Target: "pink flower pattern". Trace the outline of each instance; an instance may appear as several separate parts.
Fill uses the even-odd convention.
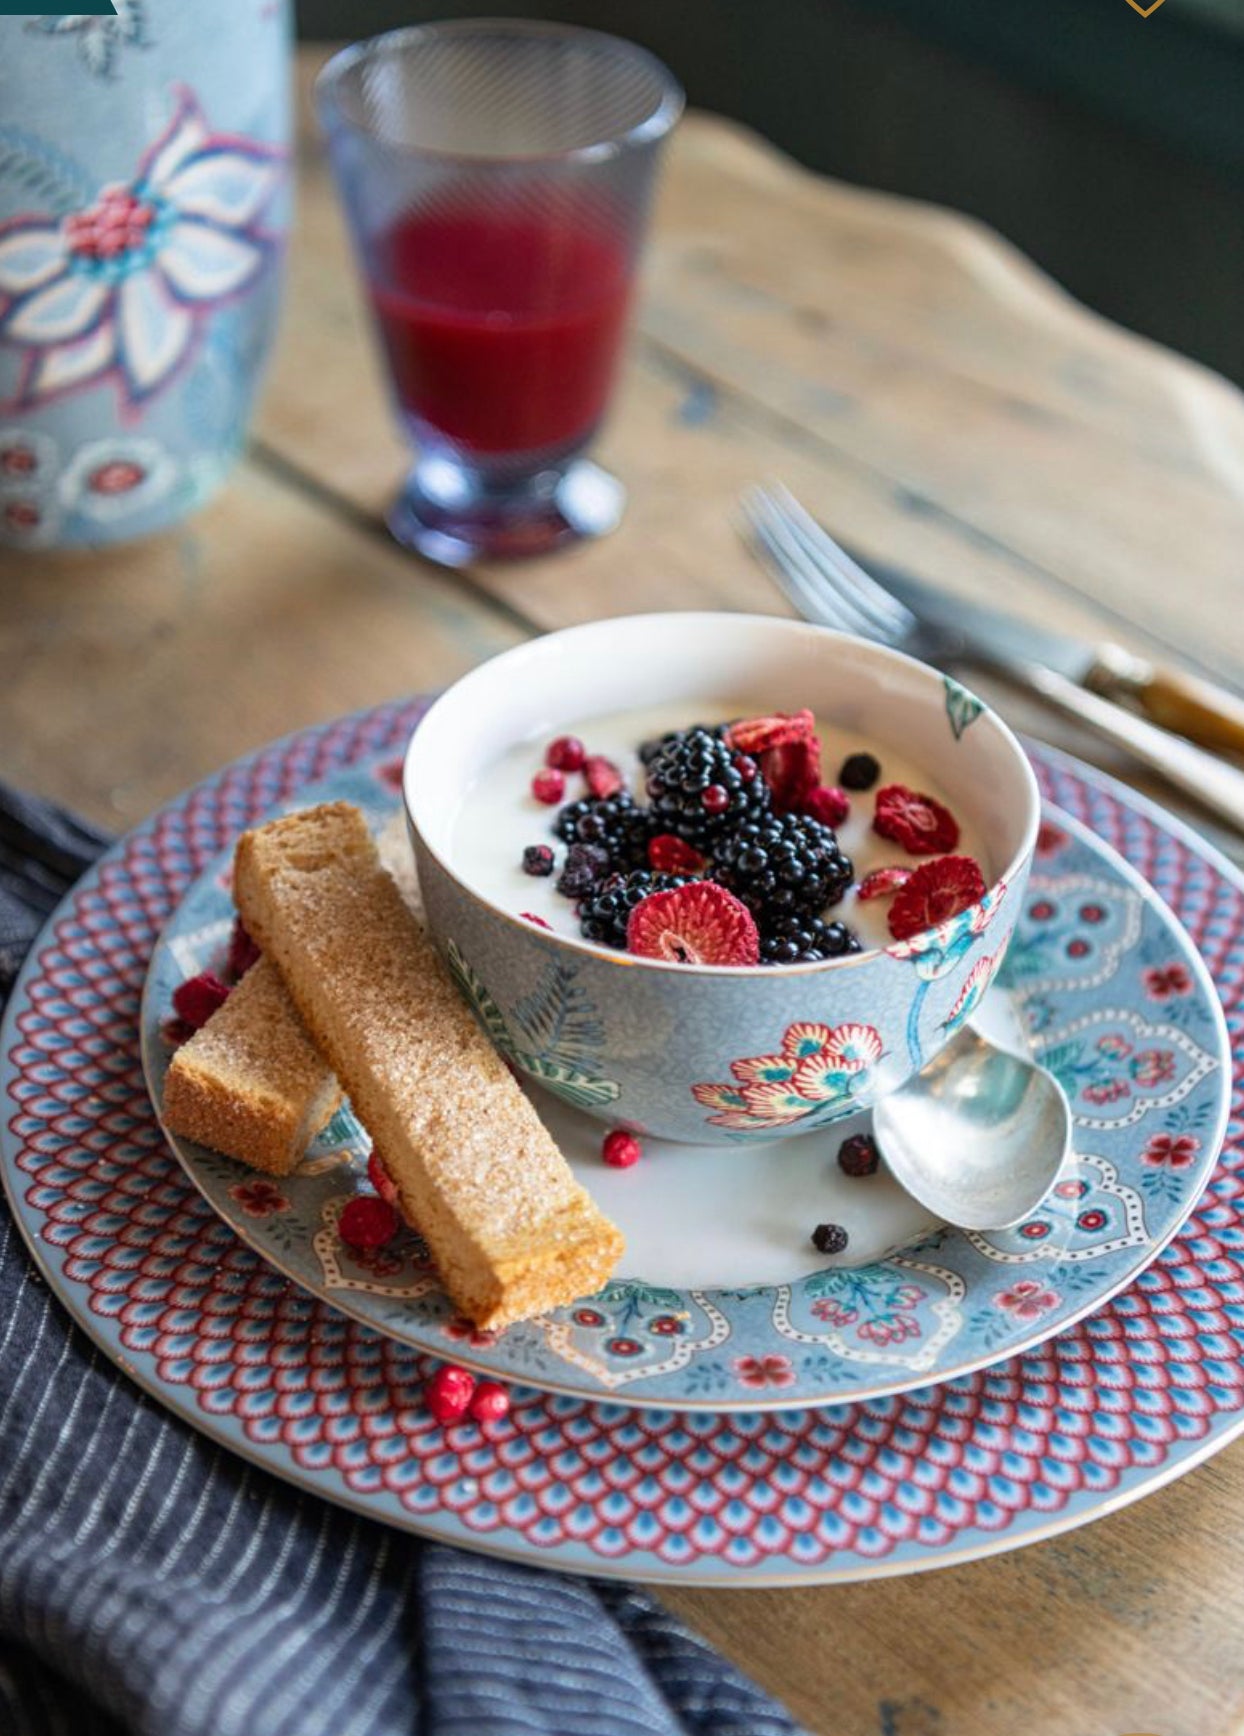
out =
[[[171,122],[145,152],[129,182],[101,186],[91,203],[63,218],[47,214],[22,214],[0,225],[0,340],[23,351],[23,374],[11,408],[27,408],[112,379],[117,385],[123,413],[131,414],[172,380],[197,347],[207,316],[251,286],[267,265],[276,240],[258,221],[284,175],[283,152],[257,141],[212,133],[191,91],[181,88]]]
[[[1176,1170],[1190,1167],[1201,1150],[1201,1141],[1192,1135],[1174,1135],[1167,1133],[1159,1133],[1150,1137],[1141,1155],[1144,1162],[1148,1165]]]
[[[691,1091],[697,1102],[715,1112],[709,1118],[710,1124],[736,1130],[755,1130],[785,1126],[831,1104],[847,1105],[883,1054],[882,1040],[875,1026],[850,1022],[835,1027],[803,1020],[787,1027],[779,1052],[737,1059],[730,1064],[733,1082],[695,1084]]]
[[[388,1247],[362,1249],[351,1248],[350,1257],[354,1264],[380,1278],[392,1276],[401,1270],[404,1262],[401,1256]]]
[[[1087,1102],[1099,1106],[1103,1106],[1131,1095],[1130,1087],[1125,1079],[1113,1078],[1102,1082],[1088,1085],[1083,1088],[1082,1095]]]
[[[1039,1280],[1025,1279],[1017,1282],[1009,1288],[994,1295],[998,1306],[1014,1314],[1020,1319],[1028,1321],[1035,1320],[1058,1305],[1060,1298],[1057,1292],[1044,1286]]]
[[[1175,1078],[1177,1067],[1175,1054],[1171,1050],[1154,1048],[1138,1052],[1130,1062],[1130,1068],[1133,1078],[1141,1085],[1152,1087],[1170,1082]]]
[[[498,1335],[495,1331],[479,1328],[470,1320],[462,1316],[456,1316],[445,1323],[441,1329],[445,1337],[477,1347],[485,1347],[495,1343]]]
[[[247,1216],[261,1218],[290,1210],[290,1202],[275,1185],[264,1179],[256,1179],[251,1181],[235,1184],[229,1188],[229,1194],[242,1208]]]
[[[864,1322],[858,1329],[859,1338],[881,1346],[904,1341],[909,1338],[922,1336],[920,1324],[914,1316],[903,1312],[898,1312],[884,1319],[879,1318]]]
[[[795,1377],[794,1369],[789,1358],[779,1354],[768,1354],[760,1357],[748,1355],[735,1358],[733,1365],[737,1378],[742,1385],[755,1389],[770,1387],[783,1387],[793,1384]]]
[[[1161,967],[1148,968],[1142,975],[1148,996],[1155,1001],[1163,1002],[1175,996],[1187,996],[1193,992],[1194,985],[1192,975],[1184,964],[1177,962]]]

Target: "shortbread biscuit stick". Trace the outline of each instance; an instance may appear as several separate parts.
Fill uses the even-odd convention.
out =
[[[277,1175],[288,1175],[297,1165],[309,1140],[326,1124],[343,1099],[330,1070],[317,1054],[274,966],[247,974],[245,989],[234,988],[225,1007],[218,1009],[169,1067],[162,1114],[169,1130],[260,1170]],[[399,809],[375,839],[380,858],[412,913],[421,921],[422,907],[404,817]]]
[[[276,967],[262,958],[249,969],[208,1021],[174,1054],[166,1077],[161,1115],[170,1131],[279,1177],[289,1174],[300,1160],[310,1139],[325,1125],[341,1102],[341,1093],[330,1069],[320,1056],[292,1006]]]
[[[530,1104],[476,1023],[379,861],[361,813],[347,803],[332,803],[272,822],[241,837],[235,858],[234,895],[246,928],[277,968],[309,1032],[381,1152],[406,1216],[420,1228],[454,1304],[480,1327],[495,1328],[591,1293],[603,1284],[623,1251],[622,1237],[579,1185]]]

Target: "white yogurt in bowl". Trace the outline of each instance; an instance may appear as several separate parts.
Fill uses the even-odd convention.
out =
[[[564,798],[557,806],[540,803],[531,792],[532,777],[544,767],[548,735],[524,740],[506,749],[462,791],[449,828],[449,852],[459,874],[480,896],[514,914],[539,916],[557,934],[578,938],[580,931],[574,902],[555,890],[567,847],[554,834],[553,825],[561,806],[588,794],[581,772],[566,773]],[[848,817],[835,828],[839,843],[854,865],[855,879],[842,899],[822,912],[826,920],[846,922],[866,949],[886,946],[892,939],[887,925],[888,897],[861,901],[857,895],[858,882],[873,868],[895,864],[914,869],[921,860],[872,830],[877,789],[899,783],[952,808],[949,797],[907,751],[830,726],[819,725],[824,783],[835,785],[843,762],[850,754],[870,752],[881,766],[877,782],[867,791],[846,791],[851,805]],[[590,754],[602,754],[619,769],[627,789],[640,805],[646,804],[644,768],[637,752],[641,744],[673,730],[771,714],[777,708],[763,696],[737,695],[645,706],[594,716],[556,731],[581,738]],[[955,853],[974,856],[988,885],[994,874],[976,825],[961,822]],[[557,864],[552,876],[532,876],[522,869],[523,850],[534,843],[552,846]]]

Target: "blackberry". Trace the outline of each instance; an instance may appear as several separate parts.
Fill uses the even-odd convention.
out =
[[[811,1235],[811,1241],[818,1252],[827,1255],[837,1254],[845,1250],[849,1242],[849,1234],[844,1226],[833,1223],[826,1223],[816,1226]]]
[[[580,929],[585,938],[624,951],[627,943],[627,925],[631,911],[645,898],[652,894],[675,889],[688,883],[688,877],[641,870],[626,874],[616,873],[609,876],[580,906]]]
[[[693,725],[686,729],[670,731],[657,738],[645,741],[639,746],[638,755],[641,763],[646,766],[664,749],[682,742],[691,734],[703,734],[720,738],[724,736],[727,725]]]
[[[821,917],[801,917],[779,920],[778,926],[762,931],[760,942],[760,960],[761,964],[778,965],[825,961],[859,952],[861,948],[858,937],[842,922],[826,923]]]
[[[795,917],[813,917],[827,906],[840,900],[854,876],[853,864],[839,847],[834,830],[806,816],[789,814],[780,816],[766,815],[732,830],[714,843],[714,878],[749,906],[763,935],[775,931]]]
[[[880,1161],[880,1152],[875,1140],[868,1134],[857,1134],[844,1140],[838,1149],[837,1160],[840,1168],[847,1176],[858,1177],[872,1175],[877,1171]]]
[[[528,846],[524,850],[522,856],[522,867],[524,872],[534,877],[545,877],[552,874],[555,864],[554,850],[549,846],[541,844]]]
[[[598,846],[607,851],[612,868],[621,873],[647,865],[647,843],[655,830],[647,811],[636,804],[629,792],[621,791],[607,798],[585,797],[562,807],[553,826],[556,835],[568,844],[580,843]]]
[[[575,843],[570,846],[562,872],[557,881],[557,891],[567,898],[578,900],[587,897],[596,885],[611,873],[611,859],[607,850],[601,845]]]
[[[698,848],[712,853],[713,839],[748,822],[760,821],[769,811],[770,792],[753,758],[735,751],[715,732],[698,727],[664,741],[647,766],[646,785],[655,832],[670,832]]]
[[[854,791],[866,791],[876,783],[881,769],[878,760],[866,751],[849,755],[843,762],[839,775],[839,781],[843,788]]]

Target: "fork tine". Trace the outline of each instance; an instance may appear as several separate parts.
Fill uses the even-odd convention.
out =
[[[836,625],[838,618],[828,606],[825,596],[819,585],[810,583],[800,564],[792,566],[783,548],[773,535],[771,514],[766,500],[761,491],[754,488],[744,492],[741,503],[748,526],[774,581],[783,594],[803,616],[828,625]]]
[[[796,533],[785,507],[764,489],[754,489],[753,493],[775,553],[789,572],[797,573],[803,588],[805,614],[814,603],[819,620],[862,636],[884,640],[890,635],[875,615],[863,607],[850,589],[835,582],[833,573]]]
[[[870,638],[882,637],[874,620],[828,582],[822,570],[793,535],[785,515],[761,488],[747,490],[743,500],[744,510],[763,549],[780,588],[797,609],[807,618]]]
[[[846,589],[860,608],[876,620],[881,635],[889,639],[899,639],[917,625],[912,613],[857,564],[807,511],[785,486],[779,483],[774,486],[773,496],[789,524],[792,533],[839,593]]]
[[[841,600],[831,594],[816,574],[801,564],[802,557],[785,539],[782,529],[768,521],[757,526],[756,535],[767,564],[779,587],[802,616],[837,630],[872,636],[874,632],[872,625],[843,606]]]
[[[757,546],[764,565],[780,591],[799,613],[808,618],[830,625],[824,599],[820,593],[810,589],[802,574],[790,570],[784,554],[771,535],[768,503],[759,487],[752,487],[745,490],[739,500],[750,536]]]
[[[788,586],[802,599],[802,612],[814,616],[832,627],[866,637],[878,637],[877,626],[873,619],[853,603],[852,599],[827,582],[824,574],[801,546],[784,518],[770,503],[769,513],[763,523],[763,534],[774,560],[785,574]]]

